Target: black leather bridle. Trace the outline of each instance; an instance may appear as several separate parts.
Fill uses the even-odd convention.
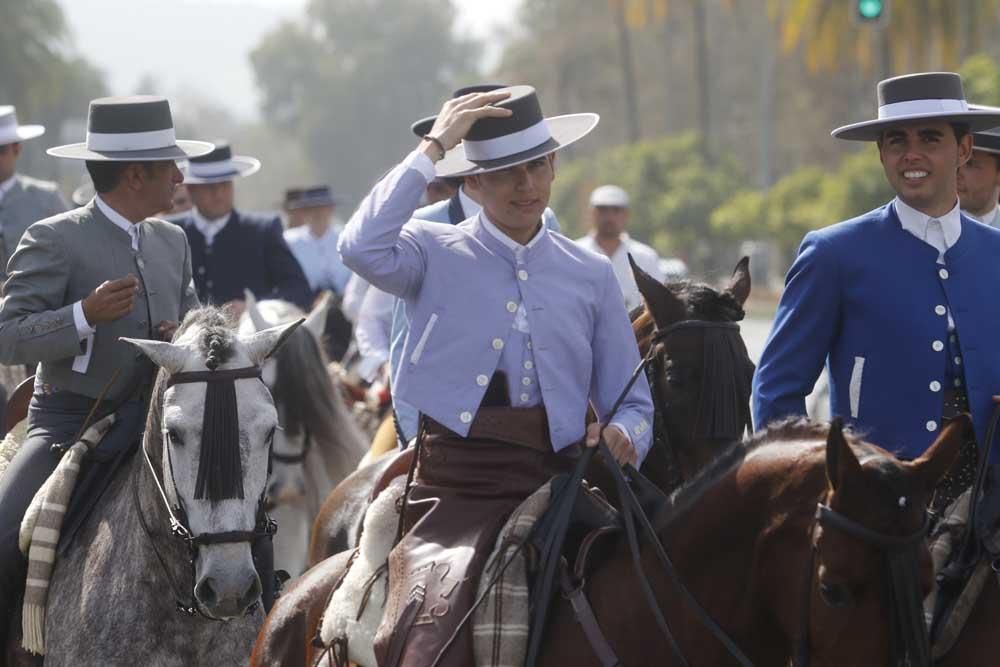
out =
[[[824,503],[819,503],[810,531],[812,542],[803,592],[802,613],[796,651],[793,661],[794,667],[810,667],[810,632],[812,589],[816,573],[816,560],[818,548],[816,530],[818,526],[836,530],[873,547],[880,552],[883,567],[884,595],[889,608],[890,640],[890,667],[931,667],[930,648],[923,606],[922,588],[919,579],[919,548],[926,538],[929,526],[929,515],[925,509],[920,528],[906,535],[890,535],[875,531],[841,514]]]
[[[253,542],[260,538],[275,535],[277,525],[266,513],[265,504],[266,484],[258,499],[255,529],[251,531],[225,531],[194,534],[189,525],[187,514],[180,496],[176,492],[169,442],[164,436],[164,445],[166,449],[169,477],[161,480],[149,455],[144,437],[142,451],[149,472],[154,480],[164,507],[169,517],[171,535],[181,540],[186,546],[192,581],[191,587],[190,602],[185,601],[162,555],[157,548],[139,502],[138,475],[132,475],[133,498],[140,524],[174,593],[178,611],[188,615],[199,615],[212,620],[217,620],[201,612],[194,594],[195,578],[194,572],[199,547],[207,545]],[[167,385],[208,382],[232,382],[238,379],[261,379],[261,368],[255,365],[243,368],[175,373],[168,378]],[[179,504],[171,505],[164,487],[167,478],[174,489]],[[270,467],[273,434],[268,444],[268,459]],[[251,615],[260,603],[256,603],[247,609],[246,614]]]

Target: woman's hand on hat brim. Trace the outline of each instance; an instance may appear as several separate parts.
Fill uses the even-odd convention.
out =
[[[466,135],[477,120],[487,117],[507,117],[513,114],[511,110],[498,107],[492,105],[509,97],[511,92],[504,90],[482,93],[471,93],[445,102],[428,135],[437,139],[445,150],[449,150],[457,145]],[[432,141],[424,140],[418,148],[435,161],[442,158],[439,147]]]

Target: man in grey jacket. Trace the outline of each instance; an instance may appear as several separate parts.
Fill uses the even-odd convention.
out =
[[[66,211],[68,206],[59,193],[55,183],[32,178],[16,172],[16,163],[21,153],[21,142],[41,136],[46,129],[40,125],[19,125],[14,106],[0,106],[0,263],[0,279],[6,278],[6,265],[25,230],[34,222]]]
[[[17,548],[20,519],[35,493],[55,467],[61,455],[51,445],[72,441],[97,400],[96,418],[116,411],[116,423],[88,459],[64,525],[63,538],[74,533],[118,464],[131,449],[142,429],[154,369],[119,337],[169,339],[186,312],[198,304],[192,280],[190,251],[183,231],[169,223],[148,217],[169,207],[174,189],[183,179],[174,161],[209,152],[211,143],[175,141],[168,100],[159,97],[103,98],[91,102],[87,142],[49,149],[51,156],[85,160],[98,194],[86,206],[36,222],[27,229],[9,262],[9,274],[0,303],[0,363],[38,363],[28,418],[27,437],[0,481],[0,639],[10,624],[7,620],[24,582],[25,562]]]

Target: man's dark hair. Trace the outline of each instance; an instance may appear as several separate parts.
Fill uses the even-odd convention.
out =
[[[140,164],[148,175],[152,175],[155,163],[147,161],[139,162],[107,161],[92,161],[88,160],[85,164],[94,186],[96,192],[101,193],[111,192],[118,185],[125,170],[132,164]]]
[[[954,122],[950,124],[952,128],[957,142],[961,142],[964,137],[969,134],[970,130],[969,126],[967,124]]]

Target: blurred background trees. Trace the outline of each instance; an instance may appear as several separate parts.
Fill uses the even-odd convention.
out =
[[[260,94],[260,110],[252,118],[232,112],[249,101],[209,102],[199,90],[162,91],[153,77],[122,93],[161,91],[174,99],[179,133],[193,137],[228,137],[239,151],[260,156],[266,164],[261,176],[239,190],[245,208],[275,208],[285,186],[327,182],[346,200],[340,214],[346,217],[371,184],[415,144],[409,123],[436,110],[453,89],[475,81],[536,85],[548,115],[593,110],[603,117],[593,136],[560,154],[552,205],[569,235],[586,233],[588,191],[610,181],[628,189],[635,203],[631,232],[664,254],[682,257],[700,274],[728,271],[743,241],[768,241],[778,255],[772,275],[779,277],[805,231],[868,211],[890,197],[874,146],[833,140],[828,134],[834,127],[875,114],[874,84],[883,77],[914,71],[961,68],[971,102],[1000,104],[999,41],[991,38],[1000,27],[1000,0],[888,0],[888,21],[869,23],[856,20],[857,0],[521,0],[513,25],[480,41],[460,32],[453,0],[301,0],[301,14],[273,26],[248,54]],[[101,74],[75,48],[61,10],[69,0],[5,0],[5,20],[0,23],[0,103],[16,103],[23,120],[48,124],[51,144],[81,136],[87,100],[107,92]],[[41,158],[42,144],[28,144],[26,171],[52,176],[57,161]]]

